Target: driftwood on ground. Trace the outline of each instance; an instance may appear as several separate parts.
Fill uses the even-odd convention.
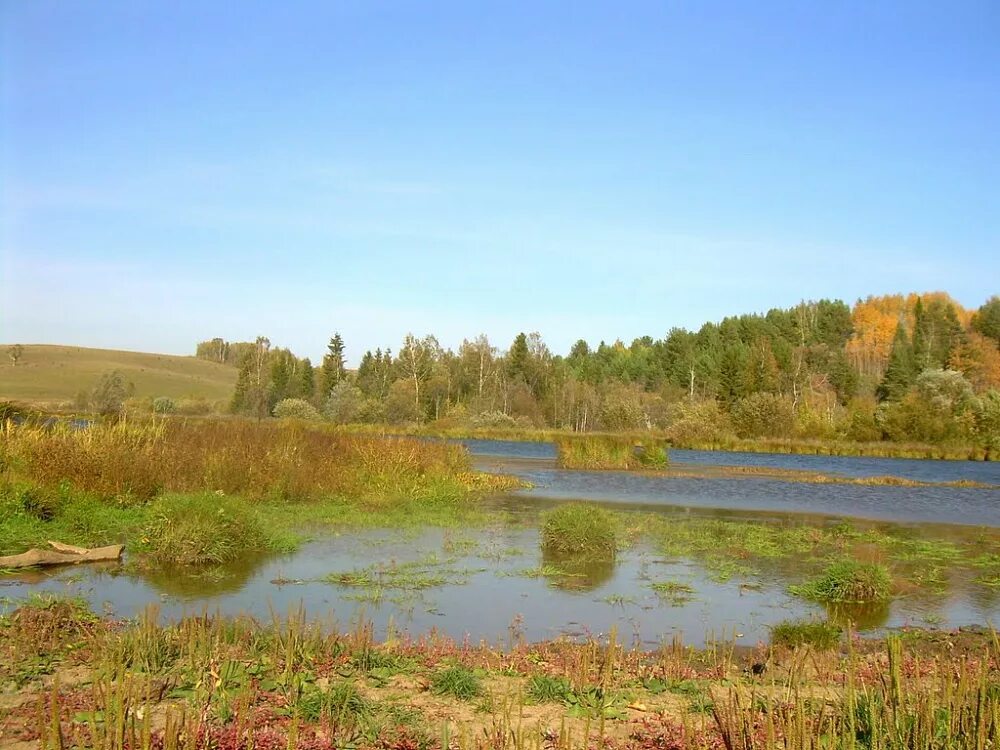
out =
[[[89,562],[116,560],[121,557],[124,545],[114,545],[90,549],[68,545],[52,541],[47,541],[53,550],[35,549],[16,555],[0,557],[0,569],[13,569],[38,566],[70,564]]]

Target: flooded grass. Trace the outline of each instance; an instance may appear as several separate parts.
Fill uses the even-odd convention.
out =
[[[872,563],[861,563],[854,560],[842,560],[832,564],[819,576],[803,584],[790,587],[791,592],[808,599],[824,603],[834,603],[861,604],[884,601],[892,596],[892,582],[889,572],[884,566]]]
[[[613,514],[595,504],[575,503],[567,503],[548,513],[544,518],[542,524],[542,548],[559,557],[595,560],[614,560],[617,548],[617,520]]]
[[[462,585],[467,584],[471,575],[486,569],[453,568],[454,559],[444,560],[429,559],[402,563],[382,564],[354,570],[331,574],[322,579],[327,582],[342,586],[375,589],[423,590],[448,585]]]
[[[689,584],[679,582],[670,580],[671,581],[660,581],[650,584],[650,588],[656,593],[658,597],[668,602],[673,606],[682,606],[692,600],[695,595],[695,589]]]
[[[134,624],[104,620],[78,608],[56,609],[53,603],[27,603],[0,621],[0,675],[22,674],[21,691],[8,702],[0,726],[5,741],[34,743],[43,748],[286,748],[456,748],[540,748],[621,750],[821,747],[838,748],[989,748],[1000,738],[1000,647],[994,634],[949,633],[939,636],[918,631],[870,643],[820,638],[799,623],[788,627],[789,639],[780,645],[741,650],[724,642],[698,651],[676,639],[651,649],[623,646],[616,638],[516,643],[505,649],[429,636],[376,641],[364,622],[347,631],[319,627],[298,611],[265,625],[248,618],[196,617],[162,626],[153,611]],[[14,623],[46,620],[60,623],[60,638],[39,643]],[[39,655],[46,661],[47,674],[34,668]]]

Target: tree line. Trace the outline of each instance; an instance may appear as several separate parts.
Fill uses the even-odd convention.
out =
[[[709,441],[720,436],[974,443],[995,446],[1000,440],[1000,297],[992,297],[976,310],[967,310],[944,292],[922,294],[873,296],[850,305],[838,300],[805,301],[791,308],[724,318],[693,331],[674,327],[662,338],[646,337],[591,346],[582,338],[564,355],[553,353],[538,333],[520,333],[505,349],[482,335],[463,341],[456,351],[442,347],[434,335],[406,335],[398,349],[380,348],[365,352],[356,371],[346,369],[344,340],[334,333],[319,367],[260,336],[253,342],[230,342],[217,338],[197,344],[197,356],[240,368],[231,411],[257,416],[293,416],[345,423],[434,423],[458,427],[545,427],[580,431],[665,430],[680,442]]]

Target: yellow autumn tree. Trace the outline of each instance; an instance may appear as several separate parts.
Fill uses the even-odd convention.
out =
[[[902,319],[906,318],[908,310],[907,300],[901,295],[886,295],[882,296],[871,296],[856,303],[852,311],[852,320],[855,331],[846,346],[846,352],[851,362],[862,375],[878,378],[882,376],[887,365],[897,327]],[[908,330],[912,330],[912,320],[907,321]]]
[[[1000,350],[994,341],[974,331],[969,331],[964,340],[952,353],[948,363],[949,368],[962,372],[978,393],[991,389],[1000,389]]]

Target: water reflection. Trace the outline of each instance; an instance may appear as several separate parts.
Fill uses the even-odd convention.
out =
[[[205,568],[188,568],[172,566],[132,566],[125,570],[126,574],[140,578],[158,593],[184,600],[218,596],[239,591],[245,587],[262,567],[269,561],[266,556],[252,556],[243,558],[223,566],[212,566]]]
[[[596,560],[592,558],[568,555],[561,555],[543,546],[542,551],[542,561],[543,569],[557,569],[559,573],[552,572],[546,576],[552,585],[563,590],[575,592],[592,591],[611,580],[615,573],[615,560]]]
[[[869,603],[832,603],[827,606],[827,615],[831,621],[844,627],[850,626],[859,630],[871,630],[883,627],[890,621],[891,610],[890,601]]]

